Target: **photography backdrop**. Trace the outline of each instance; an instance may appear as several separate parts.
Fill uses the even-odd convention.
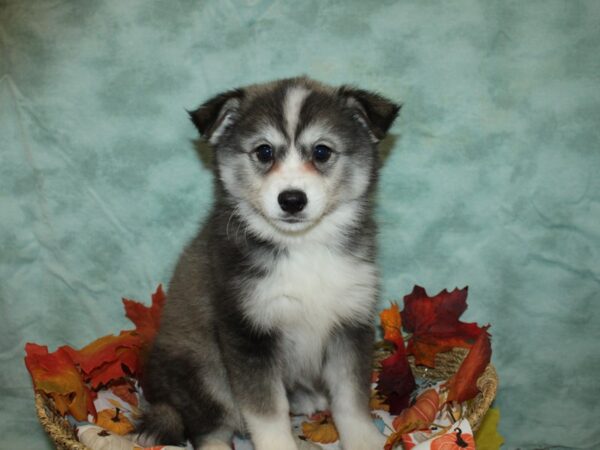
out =
[[[197,134],[184,112],[220,91],[245,84],[305,73],[328,83],[351,83],[379,92],[405,104],[394,127],[377,197],[383,283],[382,307],[410,292],[417,283],[433,294],[445,288],[469,286],[469,308],[463,319],[492,324],[493,360],[499,370],[500,388],[496,404],[501,412],[501,430],[508,448],[600,448],[600,148],[600,1],[390,1],[342,0],[96,1],[0,1],[0,447],[15,449],[51,448],[35,418],[30,380],[23,364],[25,342],[80,347],[98,337],[130,327],[122,312],[121,296],[147,301],[159,282],[167,283],[180,250],[211,207],[211,176],[192,147]]]

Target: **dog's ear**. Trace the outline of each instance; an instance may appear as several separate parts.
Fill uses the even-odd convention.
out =
[[[234,121],[240,105],[243,95],[243,90],[232,90],[219,94],[206,102],[194,111],[188,111],[190,118],[202,136],[206,138],[211,144],[216,144],[223,133]]]
[[[355,117],[369,132],[374,142],[378,142],[384,138],[401,109],[401,105],[396,104],[378,94],[348,86],[342,86],[339,91],[347,107],[351,109]]]

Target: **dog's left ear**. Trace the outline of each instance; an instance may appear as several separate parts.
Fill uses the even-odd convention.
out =
[[[369,131],[374,142],[378,142],[384,138],[401,109],[401,105],[398,105],[378,94],[348,86],[342,86],[339,91],[345,102],[346,106],[352,109],[356,119]]]
[[[188,111],[190,118],[202,136],[204,136],[212,145],[216,144],[223,133],[234,121],[238,111],[243,95],[243,91],[238,89],[225,92],[218,95],[209,100],[193,111]]]

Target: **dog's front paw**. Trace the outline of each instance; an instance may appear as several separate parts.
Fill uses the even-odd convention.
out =
[[[366,425],[357,427],[349,433],[348,430],[342,438],[342,446],[344,450],[383,450],[387,438],[379,432],[373,424],[364,424]]]
[[[224,442],[220,441],[211,441],[203,444],[197,449],[200,450],[231,450],[232,446]]]
[[[252,440],[255,450],[298,450],[298,447],[294,441],[290,432],[289,435],[278,435],[280,436],[270,435],[272,436],[262,435],[254,436]]]

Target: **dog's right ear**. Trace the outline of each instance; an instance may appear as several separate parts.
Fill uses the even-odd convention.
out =
[[[194,111],[188,111],[190,118],[202,136],[206,138],[212,145],[216,144],[224,132],[233,122],[238,111],[244,92],[238,89],[228,91],[220,94],[207,101]]]

